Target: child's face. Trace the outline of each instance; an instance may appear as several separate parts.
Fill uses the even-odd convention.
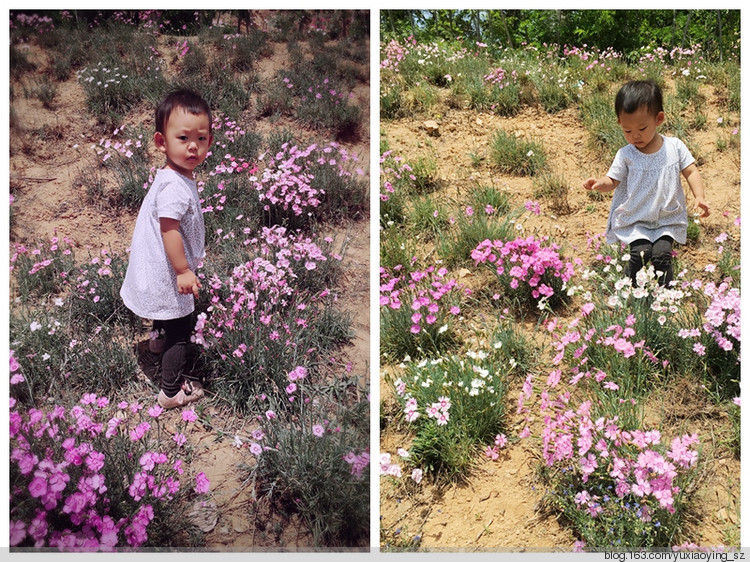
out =
[[[208,115],[204,114],[195,115],[178,106],[171,113],[164,129],[164,133],[156,132],[154,138],[155,145],[167,156],[167,167],[189,178],[193,178],[193,170],[205,160],[210,146],[213,140]]]
[[[618,122],[628,143],[633,145],[640,151],[646,154],[656,152],[661,146],[661,137],[656,133],[657,127],[663,123],[665,117],[664,112],[660,112],[656,115],[651,114],[646,106],[642,106],[632,113],[621,113],[618,117]]]

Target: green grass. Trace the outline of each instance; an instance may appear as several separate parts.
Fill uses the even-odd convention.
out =
[[[501,129],[496,132],[490,142],[491,158],[494,166],[502,172],[520,176],[533,176],[543,171],[547,164],[547,156],[542,142],[537,140],[520,138],[514,134]]]

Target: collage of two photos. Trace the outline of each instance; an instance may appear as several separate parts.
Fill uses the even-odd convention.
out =
[[[408,552],[589,552],[661,549],[701,553],[740,548],[740,10],[367,10],[9,10],[9,122],[9,544],[11,552]]]

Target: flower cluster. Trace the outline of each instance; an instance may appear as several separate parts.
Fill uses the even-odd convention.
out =
[[[129,159],[133,157],[135,152],[145,147],[142,133],[136,133],[134,138],[128,138],[123,141],[115,139],[109,139],[101,138],[98,144],[91,145],[91,149],[95,151],[97,155],[101,157],[101,161],[105,162],[111,157],[113,153],[118,154],[125,158]],[[112,133],[112,137],[116,137],[120,133],[125,131],[117,127]]]
[[[517,72],[514,70],[507,74],[503,68],[499,67],[483,77],[485,83],[496,86],[500,89],[502,89],[517,81]]]
[[[457,280],[446,278],[448,271],[445,267],[437,268],[430,266],[424,270],[416,271],[400,276],[395,275],[381,267],[380,305],[397,311],[402,306],[401,297],[403,293],[411,302],[410,307],[412,311],[410,333],[417,334],[436,324],[440,326],[440,330],[447,331],[447,324],[443,324],[447,319],[445,307],[441,308],[441,299],[459,289]],[[447,310],[447,314],[454,316],[460,315],[461,309],[457,304],[451,304]]]
[[[556,289],[562,289],[575,273],[573,263],[563,260],[558,252],[559,246],[553,243],[549,244],[547,237],[539,239],[533,236],[520,238],[507,242],[500,240],[482,242],[470,253],[476,264],[487,262],[493,265],[502,282],[510,289],[515,290],[523,285],[534,300],[548,299],[556,295]]]
[[[724,282],[717,286],[713,283],[708,283],[702,286],[703,293],[711,300],[703,315],[705,321],[702,327],[705,332],[710,335],[721,349],[728,352],[735,349],[739,355],[739,350],[741,338],[741,307],[740,290]]]
[[[370,465],[370,458],[369,449],[357,454],[352,450],[343,457],[344,461],[351,466],[351,473],[354,478],[358,480],[362,479],[364,470]]]
[[[73,242],[70,238],[54,235],[47,244],[38,244],[32,248],[17,243],[13,243],[10,261],[10,272],[15,274],[15,279],[19,293],[25,299],[33,295],[39,296],[56,292],[67,280],[74,263]]]
[[[54,30],[54,22],[49,16],[42,16],[35,14],[17,13],[14,18],[9,20],[10,29],[29,28],[38,33],[45,33]]]
[[[284,210],[291,209],[295,216],[299,216],[309,207],[317,207],[321,202],[320,198],[326,193],[322,190],[315,189],[311,184],[313,176],[306,168],[307,159],[317,147],[314,143],[303,150],[285,143],[279,152],[265,160],[266,155],[262,155],[260,159],[264,166],[259,176],[253,176],[251,180],[255,189],[259,195],[261,202],[265,202],[265,210],[270,210],[271,206],[277,206]]]
[[[119,546],[139,547],[148,544],[148,529],[156,516],[165,512],[181,492],[182,461],[153,448],[149,435],[152,425],[140,417],[141,404],[123,402],[114,406],[105,395],[85,394],[78,404],[69,409],[58,405],[47,411],[34,408],[25,409],[11,397],[10,402],[11,477],[10,546],[52,547],[61,550],[113,550]],[[148,412],[152,418],[161,414],[160,409]]]
[[[380,66],[382,70],[391,70],[396,73],[399,72],[399,65],[406,57],[409,53],[409,49],[407,45],[402,45],[397,39],[393,39],[383,48],[381,48],[382,58]],[[412,44],[416,45],[416,41],[411,37]]]
[[[499,459],[499,450],[504,448],[507,444],[507,439],[506,435],[501,433],[501,434],[496,435],[493,446],[487,446],[485,450],[485,455],[493,461]]]
[[[617,418],[591,418],[591,402],[584,400],[575,411],[559,399],[544,409],[545,423],[542,433],[543,454],[547,466],[563,466],[579,476],[580,488],[574,499],[576,508],[587,510],[591,517],[596,517],[607,507],[606,503],[617,498],[622,508],[626,502],[640,508],[635,512],[643,522],[650,521],[657,508],[671,514],[675,512],[674,503],[682,490],[679,484],[680,477],[696,464],[698,456],[696,447],[699,441],[696,434],[675,437],[668,449],[662,445],[659,430],[624,430],[619,424]],[[608,498],[603,490],[612,490]]]

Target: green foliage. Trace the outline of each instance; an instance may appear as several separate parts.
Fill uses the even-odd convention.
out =
[[[510,209],[510,201],[507,191],[502,191],[492,186],[481,186],[472,189],[470,193],[470,199],[475,210],[480,213],[501,215],[507,214]],[[491,213],[486,212],[491,210]]]
[[[423,233],[433,236],[437,234],[447,227],[449,223],[448,212],[445,206],[441,204],[434,198],[429,195],[413,198],[412,203],[413,208],[409,218],[409,225],[416,235]]]
[[[366,452],[369,430],[369,402],[363,398],[367,393],[367,387],[361,387],[356,378],[340,377],[336,386],[296,379],[297,389],[290,394],[295,400],[293,408],[283,407],[270,397],[267,401],[259,400],[253,411],[274,411],[277,417],[260,417],[262,433],[263,452],[257,455],[257,464],[252,471],[253,478],[257,481],[260,493],[266,495],[276,504],[298,512],[311,532],[315,547],[359,547],[369,534],[369,462],[356,466],[357,462]],[[355,390],[359,400],[347,399],[346,394],[350,388]]]
[[[545,171],[534,177],[533,181],[534,189],[533,193],[534,197],[543,199],[549,203],[551,209],[555,212],[561,214],[567,214],[571,212],[571,208],[568,201],[568,195],[570,190],[568,182],[564,176],[552,171]]]
[[[470,262],[471,251],[481,242],[485,240],[505,240],[515,235],[515,229],[513,223],[513,216],[509,215],[503,218],[494,214],[488,215],[484,208],[476,210],[472,216],[468,216],[465,212],[459,214],[452,229],[440,234],[439,238],[438,249],[439,254],[446,264],[454,265]]]
[[[482,346],[460,355],[444,355],[432,360],[406,362],[395,381],[389,376],[386,380],[392,387],[403,412],[402,416],[409,424],[409,432],[415,436],[411,442],[409,461],[440,480],[466,479],[475,463],[479,449],[494,439],[505,427],[505,395],[511,377],[515,370],[514,365],[499,352],[503,342],[498,342],[491,347]]]
[[[44,298],[61,292],[67,278],[74,266],[74,259],[71,240],[55,236],[47,243],[38,243],[32,248],[19,244],[15,244],[10,260],[14,283],[10,286],[23,302]]]
[[[603,160],[612,160],[617,152],[625,143],[622,131],[614,111],[614,97],[606,92],[598,92],[591,95],[583,95],[579,107],[581,119],[588,134],[590,146],[600,154]]]
[[[468,48],[475,47],[475,41],[481,41],[495,51],[508,47],[517,47],[525,43],[539,49],[546,45],[586,45],[603,49],[610,47],[625,54],[636,53],[645,46],[662,46],[669,50],[673,47],[701,44],[709,59],[715,61],[738,56],[733,52],[737,47],[740,29],[740,10],[735,10],[543,10],[380,10],[382,34],[385,38],[414,36],[418,42],[451,41],[460,36]]]
[[[491,157],[496,167],[502,172],[522,176],[533,176],[545,170],[547,157],[541,141],[520,138],[514,134],[501,130],[497,131],[491,140]]]

